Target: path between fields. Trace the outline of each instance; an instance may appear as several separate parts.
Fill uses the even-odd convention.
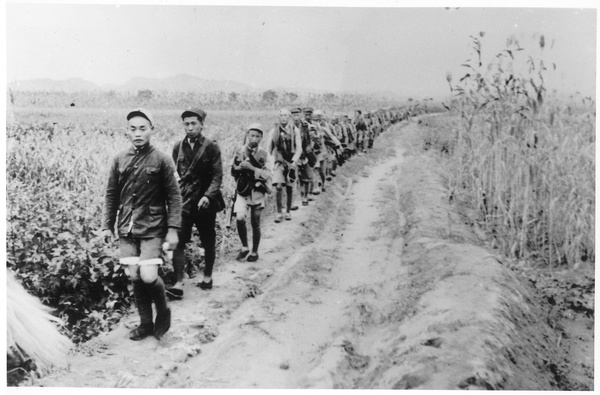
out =
[[[234,262],[231,258],[221,264],[215,276],[216,287],[210,292],[202,292],[192,285],[194,280],[188,280],[184,301],[172,302],[173,324],[171,331],[160,342],[150,338],[140,342],[127,340],[127,330],[137,324],[135,313],[117,330],[89,342],[82,353],[74,354],[69,371],[59,371],[41,380],[42,385],[103,387],[112,386],[135,387],[184,387],[271,388],[332,387],[331,379],[324,372],[333,367],[352,347],[347,335],[356,329],[355,297],[376,284],[398,276],[397,271],[391,275],[376,268],[386,257],[388,240],[376,238],[378,184],[401,158],[392,157],[374,167],[352,186],[350,178],[340,176],[329,192],[329,205],[342,205],[346,208],[329,217],[324,229],[310,223],[329,209],[321,202],[326,196],[317,196],[308,208],[302,207],[294,213],[293,221],[274,224],[271,219],[263,225],[263,239],[259,261],[255,264]],[[396,264],[396,271],[403,269]]]
[[[326,194],[293,213],[293,221],[277,224],[266,218],[258,263],[235,262],[231,253],[219,261],[214,275],[215,287],[208,293],[200,290],[188,279],[184,301],[172,302],[173,326],[161,341],[150,338],[135,343],[128,339],[128,331],[138,323],[134,313],[115,330],[87,343],[71,359],[69,369],[57,371],[35,383],[44,386],[210,388],[311,388],[554,389],[548,352],[557,341],[544,320],[544,315],[532,302],[530,290],[521,286],[495,255],[479,247],[472,230],[451,210],[446,192],[435,170],[435,159],[424,155],[418,145],[419,126],[413,123],[394,126],[380,136],[373,154],[354,159],[344,167]]]

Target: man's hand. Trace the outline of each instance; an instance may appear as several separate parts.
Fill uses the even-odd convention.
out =
[[[255,168],[248,160],[244,160],[244,161],[240,163],[240,167],[243,169],[251,170],[255,170]]]
[[[207,196],[203,196],[200,200],[198,204],[198,209],[205,209],[209,207],[210,203],[210,201],[208,197]]]
[[[167,234],[165,238],[165,243],[169,243],[169,248],[172,250],[176,248],[179,241],[178,237],[178,233],[177,229],[173,228],[169,228]]]
[[[102,241],[106,244],[108,244],[112,242],[116,239],[112,231],[108,229],[106,229],[102,231],[101,235]]]

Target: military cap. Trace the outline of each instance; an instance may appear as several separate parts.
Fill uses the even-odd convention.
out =
[[[290,111],[288,109],[284,108],[282,108],[279,113],[281,115],[291,115]]]
[[[136,108],[128,113],[127,118],[128,121],[133,118],[136,117],[142,117],[146,119],[150,122],[151,125],[153,125],[153,118],[151,114],[148,110],[141,108]]]
[[[298,107],[296,108],[292,108],[291,111],[292,114],[302,113],[302,109]]]
[[[181,116],[182,118],[183,119],[187,117],[195,116],[199,118],[200,122],[204,122],[204,121],[206,117],[206,113],[201,109],[197,107],[190,107],[183,112]]]
[[[303,110],[304,113],[313,113],[313,108],[311,107],[305,107]]]
[[[264,134],[262,125],[259,123],[253,123],[248,126],[247,131],[249,131],[253,130],[258,131],[262,134]]]
[[[322,117],[323,115],[323,111],[321,110],[315,110],[313,114],[314,119],[315,118],[318,117]]]

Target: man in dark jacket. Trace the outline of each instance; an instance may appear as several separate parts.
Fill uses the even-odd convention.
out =
[[[221,211],[225,205],[220,189],[223,175],[222,162],[220,149],[216,142],[207,138],[202,135],[203,126],[206,115],[204,111],[198,108],[190,108],[181,114],[186,137],[174,145],[172,154],[176,167],[183,201],[182,224],[177,247],[173,252],[173,267],[178,281],[168,291],[171,298],[180,300],[183,296],[182,282],[185,268],[185,257],[184,252],[185,246],[191,239],[192,227],[196,225],[205,254],[204,279],[197,285],[205,291],[213,288],[212,274],[216,253],[215,245],[216,239],[215,225],[217,212]]]
[[[139,341],[153,333],[158,340],[170,329],[171,313],[167,303],[163,281],[158,275],[158,266],[163,263],[162,257],[163,241],[168,244],[167,248],[172,249],[178,242],[178,233],[181,223],[181,197],[173,163],[168,156],[154,148],[150,143],[150,137],[155,133],[150,113],[143,109],[135,109],[127,115],[128,124],[127,135],[132,143],[132,147],[117,154],[112,163],[105,195],[103,234],[105,241],[115,237],[114,232],[116,228],[119,241],[120,259],[133,282],[133,292],[141,322],[139,326],[130,332],[130,339]],[[157,309],[156,321],[153,322],[152,301]]]

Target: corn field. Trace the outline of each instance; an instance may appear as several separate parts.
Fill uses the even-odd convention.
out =
[[[452,170],[448,177],[451,190],[466,197],[476,209],[479,221],[494,238],[494,243],[508,256],[520,259],[530,259],[550,265],[565,265],[571,268],[595,260],[595,117],[595,101],[575,95],[568,98],[559,98],[556,92],[546,92],[545,77],[554,70],[554,65],[546,65],[542,59],[526,56],[517,41],[509,40],[506,48],[489,65],[481,65],[482,36],[472,38],[473,57],[463,65],[467,71],[454,85],[452,75],[447,76],[452,96],[449,108],[453,116],[449,119],[438,120],[438,139],[451,153]],[[527,73],[518,73],[518,61],[524,62]],[[544,36],[539,36],[537,44],[543,51],[545,44]]]

